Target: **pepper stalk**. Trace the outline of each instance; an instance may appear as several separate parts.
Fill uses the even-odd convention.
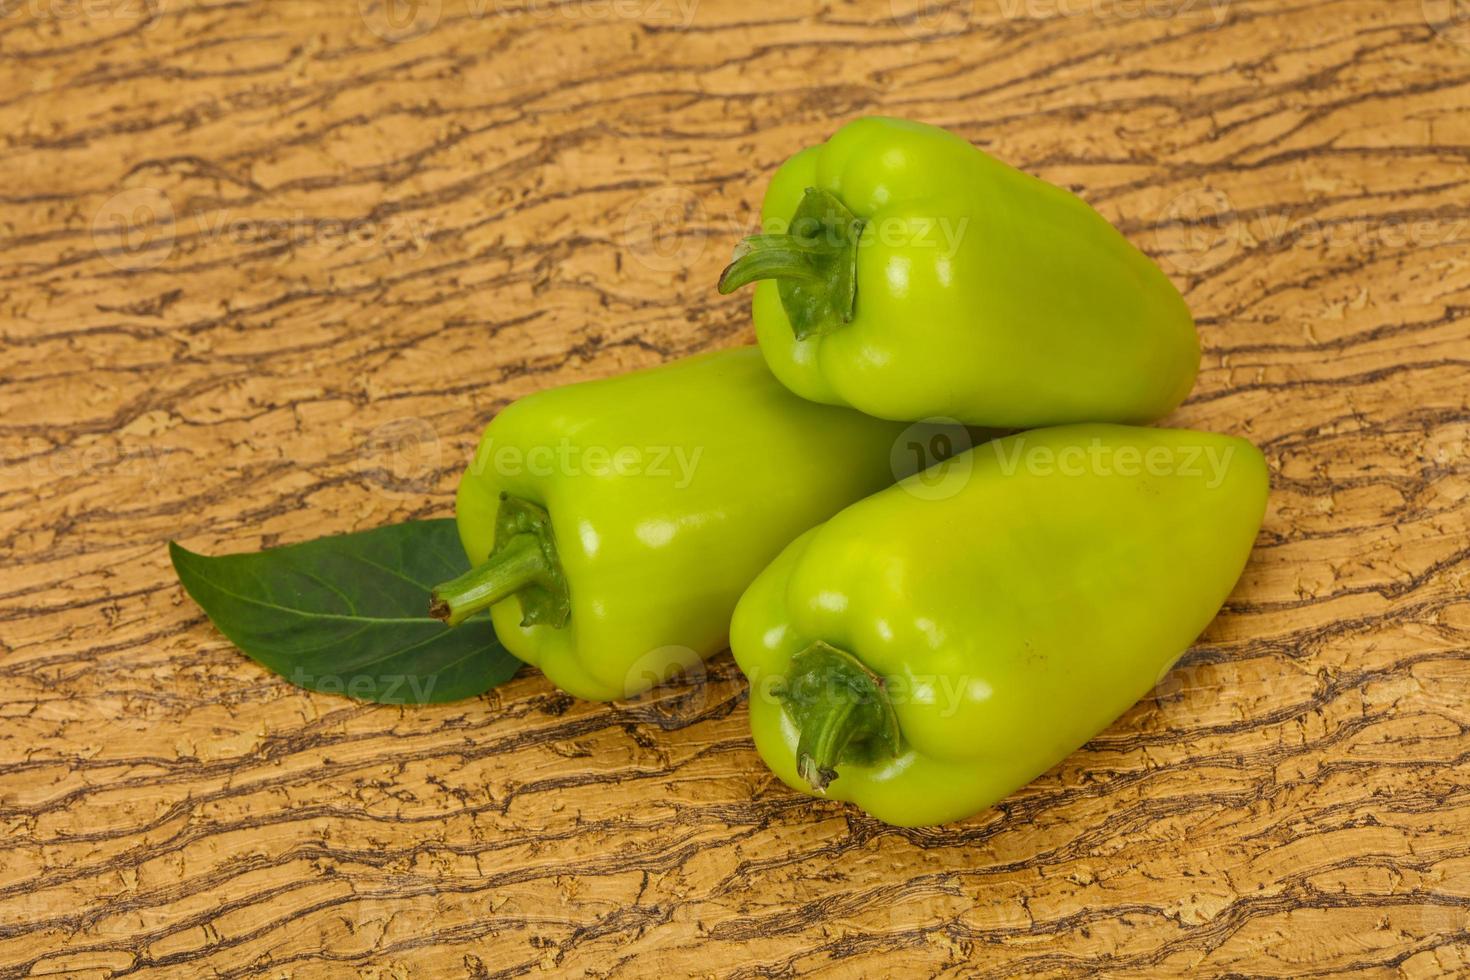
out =
[[[882,678],[847,652],[819,640],[792,657],[792,669],[778,696],[800,732],[797,750],[797,772],[819,793],[837,776],[836,766],[843,761],[871,765],[893,758],[901,750],[901,735],[896,715]]]
[[[724,269],[717,287],[722,296],[757,280],[769,279],[777,281],[780,298],[797,340],[828,333],[852,321],[857,297],[856,255],[864,224],[833,193],[817,188],[807,188],[786,233],[756,235],[745,238],[737,246],[731,263]]]
[[[561,629],[570,618],[570,604],[566,581],[556,551],[549,514],[539,505],[501,492],[494,547],[486,561],[458,577],[431,590],[429,613],[452,627],[514,594],[519,597],[523,615],[521,626],[542,624]]]

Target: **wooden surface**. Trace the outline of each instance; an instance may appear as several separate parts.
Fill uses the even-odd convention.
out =
[[[431,0],[408,10],[312,0],[10,0],[0,3],[0,672],[0,975],[306,977],[775,975],[1446,975],[1470,973],[1470,393],[1470,27],[1450,1],[896,0],[879,4],[670,0]],[[791,793],[767,776],[748,740],[744,685],[727,654],[712,661],[705,686],[609,707],[571,701],[532,671],[479,700],[429,709],[370,706],[299,691],[238,655],[182,593],[164,553],[171,536],[202,552],[253,548],[452,511],[452,491],[477,431],[508,400],[545,387],[751,340],[746,297],[718,298],[712,282],[784,155],[871,111],[946,124],[1001,157],[1081,193],[1155,257],[1187,292],[1207,350],[1197,391],[1171,422],[1249,436],[1269,455],[1274,493],[1257,551],[1227,609],[1159,689],[1063,765],[990,812],[942,830],[905,831]]]

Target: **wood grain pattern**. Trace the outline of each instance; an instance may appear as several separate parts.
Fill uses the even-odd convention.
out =
[[[1470,975],[1470,22],[1453,0],[906,0],[824,3],[694,0],[361,0],[0,0],[0,869],[0,976],[869,976]],[[1196,393],[1171,422],[1247,435],[1267,451],[1274,493],[1259,547],[1227,609],[1153,695],[1061,766],[986,815],[941,830],[903,831],[790,793],[764,773],[747,734],[744,685],[727,654],[711,662],[705,685],[605,707],[571,701],[531,671],[478,701],[431,708],[374,707],[296,690],[240,657],[183,595],[166,562],[170,536],[198,550],[241,550],[451,511],[456,476],[483,421],[525,392],[752,339],[745,297],[718,298],[711,285],[778,162],[851,116],[875,111],[927,119],[1086,197],[1164,264],[1195,308],[1207,354]]]

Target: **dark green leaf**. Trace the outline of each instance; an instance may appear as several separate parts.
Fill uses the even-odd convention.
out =
[[[509,679],[520,665],[499,642],[487,617],[478,617],[452,629],[427,614],[431,588],[469,569],[452,519],[411,522],[259,552],[209,557],[195,554],[170,541],[171,559],[182,584],[222,633],[251,658],[303,688],[384,703],[439,703],[474,696]]]

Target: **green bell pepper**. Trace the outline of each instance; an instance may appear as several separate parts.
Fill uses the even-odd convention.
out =
[[[902,425],[800,400],[772,378],[755,347],[693,357],[649,370],[539,392],[510,404],[489,423],[457,494],[457,525],[473,570],[435,590],[431,612],[452,625],[488,608],[500,640],[516,656],[539,667],[557,686],[583,699],[608,700],[636,694],[725,648],[733,605],[753,577],[796,535],[913,468]]]
[[[1090,424],[1035,430],[981,445],[942,464],[953,479],[942,498],[922,473],[853,505],[798,538],[754,581],[735,609],[731,631],[732,651],[751,684],[750,721],[757,749],[769,767],[792,788],[851,802],[891,825],[918,826],[957,820],[988,807],[1059,762],[1146,694],[1217,613],[1243,569],[1263,516],[1268,484],[1263,455],[1242,439],[1198,432]]]
[[[929,125],[872,116],[842,126],[825,144],[800,151],[776,171],[763,201],[763,234],[744,239],[718,285],[723,294],[758,279],[752,310],[759,343],[775,376],[801,396],[891,419],[951,418],[967,424],[1011,428],[1091,421],[1144,422],[1165,416],[1189,394],[1198,367],[1200,350],[1192,319],[1180,294],[1161,270],[1079,197],[997,161],[954,134]]]

